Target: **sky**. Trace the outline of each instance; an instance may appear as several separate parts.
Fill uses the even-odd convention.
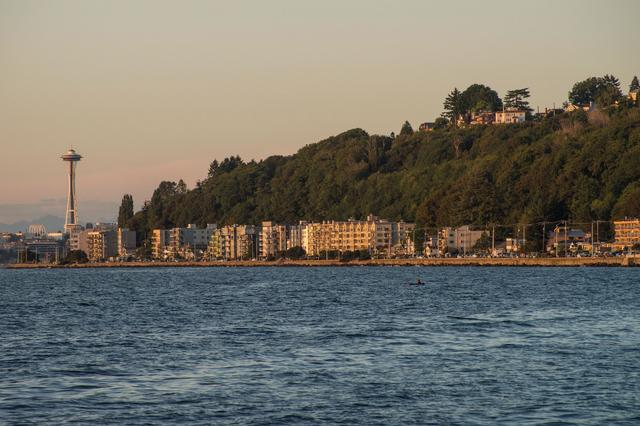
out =
[[[123,194],[132,193],[137,207],[149,198],[160,181],[184,179],[190,187],[205,177],[211,161],[236,154],[247,160],[294,153],[303,146],[356,127],[378,134],[397,133],[406,119],[416,128],[421,122],[432,121],[441,113],[444,96],[455,87],[462,89],[473,83],[488,84],[502,96],[508,89],[530,87],[532,108],[560,106],[574,82],[607,72],[617,76],[626,90],[633,75],[640,75],[640,2],[636,0],[598,1],[578,0],[522,2],[504,1],[463,2],[441,1],[241,1],[150,0],[126,1],[60,0],[56,1],[0,0],[0,159],[0,222],[8,223],[49,214],[63,217],[66,193],[66,169],[59,156],[71,146],[84,156],[76,171],[80,222],[114,219]]]

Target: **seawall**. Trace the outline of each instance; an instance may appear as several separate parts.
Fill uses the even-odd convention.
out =
[[[625,257],[587,257],[577,258],[573,257],[563,258],[445,258],[403,259],[384,259],[356,260],[345,262],[334,260],[290,260],[268,261],[207,261],[195,262],[191,261],[179,262],[122,262],[92,263],[63,265],[41,264],[8,264],[7,269],[98,268],[174,267],[272,267],[285,266],[308,267],[337,266],[506,266],[575,267],[579,266],[602,267],[640,266],[640,256],[627,256]]]

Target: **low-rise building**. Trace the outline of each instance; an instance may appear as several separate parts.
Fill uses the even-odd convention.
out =
[[[496,119],[496,113],[488,111],[482,111],[476,112],[471,113],[470,120],[470,125],[486,125],[493,124]]]
[[[507,253],[516,254],[522,252],[524,248],[526,242],[524,239],[512,238],[506,238],[505,243],[505,252]]]
[[[433,131],[435,128],[435,123],[433,122],[425,122],[419,125],[419,131],[426,132]]]
[[[52,263],[57,262],[63,258],[66,253],[62,241],[37,238],[24,241],[24,245],[18,252],[18,262],[27,262],[34,261],[40,263]]]
[[[546,250],[549,252],[554,252],[558,255],[562,253],[573,252],[580,250],[586,250],[585,244],[589,244],[591,248],[591,234],[587,233],[580,229],[572,229],[567,226],[561,225],[563,226],[557,226],[547,234],[547,245]]]
[[[585,112],[590,112],[594,110],[595,106],[594,102],[588,102],[590,103],[580,104],[576,104],[570,103],[565,106],[564,109],[565,112],[572,112],[581,110]]]

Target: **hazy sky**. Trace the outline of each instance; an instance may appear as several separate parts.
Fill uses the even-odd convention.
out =
[[[235,154],[258,160],[272,154],[291,154],[304,145],[358,126],[372,133],[397,132],[405,119],[417,127],[422,121],[432,121],[441,111],[443,98],[455,86],[462,89],[475,82],[488,84],[502,95],[510,88],[530,87],[532,107],[561,105],[573,83],[592,75],[616,74],[626,89],[633,74],[640,74],[640,1],[485,1],[479,2],[429,1],[122,1],[0,1],[0,204],[0,223],[39,215],[44,211],[63,217],[66,186],[64,163],[58,158],[71,144],[85,157],[78,167],[78,196],[81,222],[112,217],[123,193],[132,192],[137,206],[150,195],[160,180],[184,178],[190,186],[206,175],[209,162]]]

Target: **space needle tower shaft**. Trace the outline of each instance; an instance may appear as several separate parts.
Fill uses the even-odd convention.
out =
[[[68,180],[68,187],[67,204],[65,218],[65,232],[68,233],[75,228],[78,224],[77,198],[76,194],[75,175],[76,163],[81,160],[82,156],[78,154],[73,149],[69,149],[65,154],[60,157],[65,161],[69,163]]]

